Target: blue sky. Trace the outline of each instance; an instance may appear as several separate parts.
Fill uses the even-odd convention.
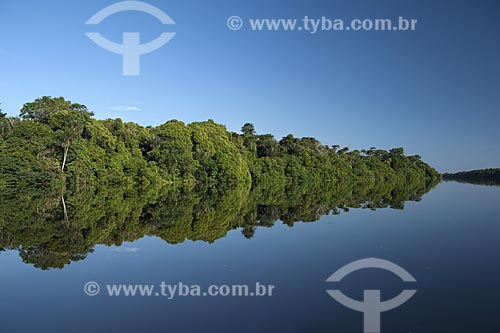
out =
[[[86,105],[100,118],[116,117],[146,125],[157,125],[174,118],[187,123],[211,118],[237,132],[245,121],[254,123],[259,133],[273,133],[278,139],[291,132],[296,136],[313,136],[327,144],[337,144],[359,149],[375,146],[379,148],[404,147],[408,154],[419,154],[441,172],[500,166],[500,3],[496,0],[399,0],[254,0],[250,1],[220,0],[146,0],[168,14],[177,24],[165,27],[156,18],[140,12],[122,12],[109,17],[96,27],[83,24],[96,12],[118,1],[98,0],[0,0],[0,104],[9,115],[17,115],[22,104],[44,95],[61,96]],[[349,20],[357,18],[417,18],[417,31],[395,32],[370,31],[318,32],[254,32],[246,25],[239,31],[228,30],[225,20],[232,15],[248,18],[282,18],[325,17]],[[175,38],[159,50],[141,57],[141,76],[123,77],[121,56],[104,50],[88,39],[84,32],[98,32],[110,40],[121,42],[122,32],[140,32],[142,41],[153,40],[165,31],[176,32]],[[134,110],[118,110],[120,105]]]

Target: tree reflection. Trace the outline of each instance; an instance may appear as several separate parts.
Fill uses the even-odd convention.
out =
[[[191,188],[154,188],[134,191],[127,189],[105,186],[81,189],[72,192],[51,194],[29,191],[8,191],[0,194],[0,250],[18,250],[23,261],[41,269],[62,268],[72,262],[84,260],[97,244],[120,246],[123,242],[130,242],[147,235],[159,237],[171,244],[178,244],[187,240],[213,242],[225,236],[230,230],[239,229],[244,237],[250,239],[255,237],[258,228],[269,227],[280,221],[291,227],[298,222],[315,222],[325,215],[338,215],[353,208],[376,210],[381,208],[404,209],[404,201],[417,201],[436,184],[418,183],[353,184],[339,183],[327,183],[323,185],[259,185],[250,190],[245,185],[221,192],[216,192]]]

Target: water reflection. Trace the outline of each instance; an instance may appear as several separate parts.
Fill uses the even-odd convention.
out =
[[[500,186],[500,180],[494,179],[460,179],[448,178],[444,178],[445,183],[446,182],[455,182],[465,184],[483,185],[486,186]]]
[[[0,250],[17,250],[23,261],[41,269],[61,268],[73,262],[85,259],[97,244],[116,245],[136,240],[146,235],[159,237],[171,244],[181,243],[187,240],[213,242],[223,237],[231,230],[241,228],[243,237],[250,239],[254,236],[258,227],[272,227],[278,220],[291,227],[297,222],[314,222],[324,215],[337,215],[355,208],[375,210],[381,208],[404,209],[404,201],[417,201],[436,184],[421,183],[401,184],[357,184],[327,183],[322,186],[290,185],[284,187],[258,186],[250,190],[238,188],[229,191],[216,193],[194,189],[172,188],[133,192],[118,188],[102,187],[75,191],[71,193],[49,195],[34,191],[15,191],[0,194]]]

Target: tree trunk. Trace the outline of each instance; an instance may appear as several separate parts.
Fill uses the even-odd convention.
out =
[[[64,171],[66,161],[67,157],[67,155],[69,148],[69,143],[66,143],[64,146],[64,152],[62,164],[61,170]]]
[[[67,210],[64,198],[62,195],[61,200],[63,209],[64,219],[64,223],[68,225],[69,225],[69,220],[67,212]]]

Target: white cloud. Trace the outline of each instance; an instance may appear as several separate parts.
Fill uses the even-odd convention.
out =
[[[132,106],[109,106],[108,109],[115,111],[141,111],[142,109],[138,107]]]
[[[140,249],[136,247],[113,247],[109,249],[110,251],[120,253],[133,253],[139,251]]]

